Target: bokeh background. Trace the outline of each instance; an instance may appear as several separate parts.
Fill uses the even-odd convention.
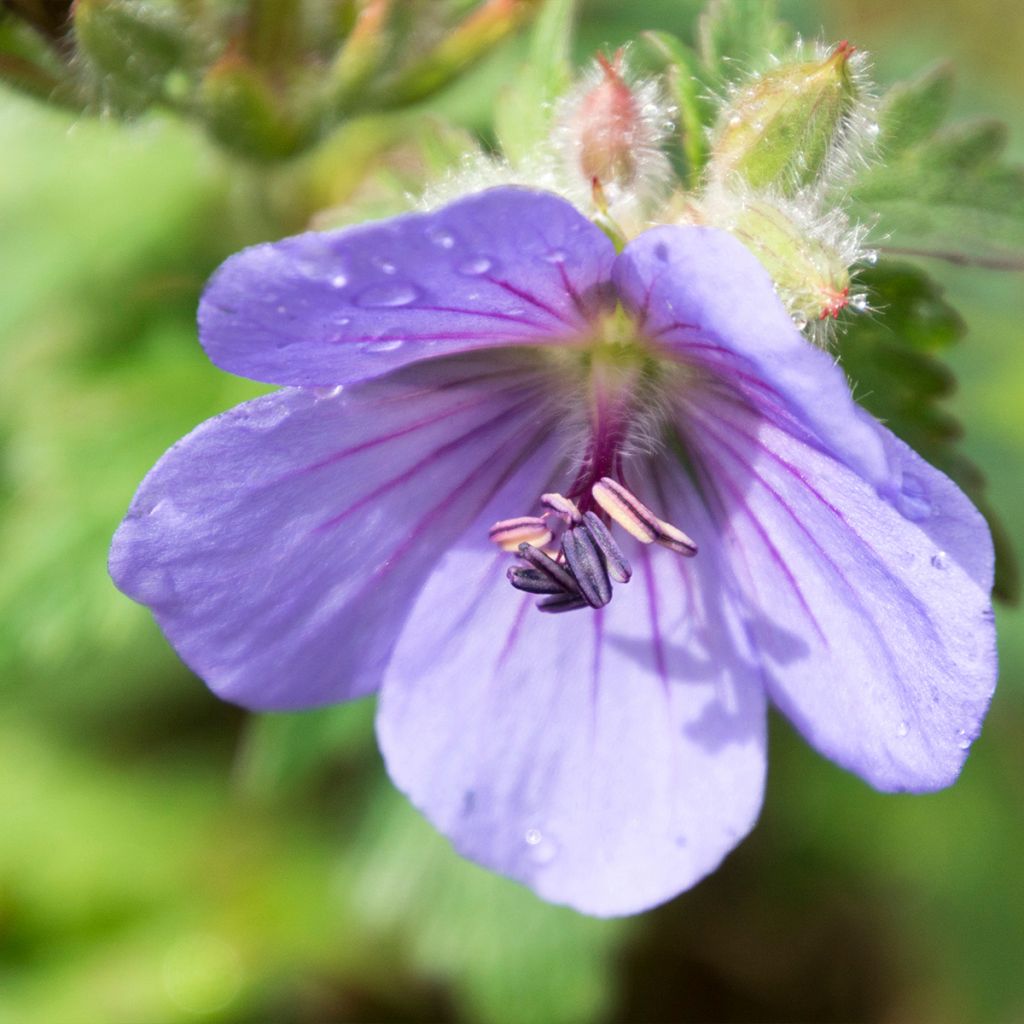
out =
[[[208,364],[195,340],[194,307],[205,276],[231,250],[309,212],[281,207],[282,173],[246,169],[217,151],[198,131],[162,115],[129,124],[60,112],[0,88],[0,836],[0,1022],[476,1021],[563,1024],[625,1020],[963,1022],[1024,1021],[1024,619],[1020,610],[999,609],[1002,681],[984,730],[956,787],[931,797],[883,796],[814,755],[781,720],[774,720],[768,797],[758,829],[709,880],[656,911],[625,921],[596,921],[542,903],[527,891],[464,862],[392,791],[373,746],[371,701],[312,715],[253,718],[219,702],[180,664],[145,611],[115,592],[104,570],[108,541],[144,471],[196,422],[256,393],[257,386],[227,376]],[[872,52],[883,85],[947,57],[960,69],[955,107],[961,116],[994,115],[1009,122],[1013,156],[1024,160],[1024,9],[1014,0],[836,0],[783,4],[785,15],[809,37],[848,38]],[[932,268],[971,330],[949,358],[962,384],[948,405],[968,427],[964,446],[981,467],[1018,550],[1024,550],[1024,280],[1021,275],[939,265]],[[692,36],[695,2],[587,0],[579,33],[579,57],[655,26]],[[422,109],[486,132],[496,93],[523,57],[514,43]],[[310,206],[343,202],[359,179],[366,128],[345,136],[348,173],[322,179]]]

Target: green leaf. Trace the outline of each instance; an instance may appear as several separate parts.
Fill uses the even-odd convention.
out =
[[[759,70],[766,66],[771,56],[779,54],[789,46],[792,40],[791,30],[777,18],[777,4],[772,0],[711,0],[699,19],[698,28],[699,51],[707,75],[713,84],[718,85],[732,81],[738,73]]]
[[[460,858],[446,841],[397,793],[390,789],[376,797],[358,843],[353,880],[357,887],[356,908],[363,916],[369,931],[395,934],[415,965],[425,976],[446,979],[462,1012],[459,1018],[484,1024],[566,1024],[606,1019],[613,993],[612,963],[631,926],[627,920],[596,920],[544,902],[523,887]]]
[[[955,379],[937,356],[946,348],[960,340],[967,330],[956,311],[944,301],[940,288],[920,270],[912,266],[884,261],[863,273],[859,282],[866,287],[872,306],[884,312],[882,318],[858,318],[839,342],[839,357],[860,402],[923,457],[954,480],[972,500],[989,522],[996,548],[996,596],[1011,603],[1019,597],[1019,573],[1007,532],[986,499],[984,476],[959,448],[962,427],[940,404],[955,388]]]
[[[690,188],[696,187],[707,159],[706,125],[713,120],[712,106],[700,84],[698,76],[699,62],[697,55],[681,40],[667,32],[651,31],[642,34],[637,44],[641,58],[654,64],[657,70],[664,75],[667,88],[678,111],[682,150],[686,160],[685,175]]]
[[[884,240],[883,248],[893,253],[931,257],[1000,269],[1024,269],[1024,168],[1003,162],[1006,134],[1002,125],[991,121],[975,121],[943,127],[953,86],[949,69],[941,65],[912,82],[895,85],[884,98],[879,114],[880,161],[861,172],[851,188],[852,212],[855,217],[877,225],[877,235]]]
[[[546,0],[535,22],[530,39],[527,61],[520,69],[513,84],[506,86],[499,96],[495,112],[495,130],[503,152],[511,161],[516,162],[528,156],[547,133],[550,125],[552,104],[565,90],[573,79],[570,56],[576,0]]]

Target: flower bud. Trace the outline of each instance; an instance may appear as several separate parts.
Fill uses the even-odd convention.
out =
[[[580,169],[587,180],[595,180],[603,186],[611,184],[627,187],[635,180],[637,173],[636,147],[643,128],[636,99],[620,73],[621,53],[617,53],[612,63],[601,53],[596,57],[604,77],[582,97],[577,113],[578,155]]]
[[[278,94],[261,71],[238,52],[231,50],[211,67],[203,80],[200,93],[201,107],[208,132],[229,150],[259,160],[273,160],[293,155],[306,146],[314,135],[315,125],[310,118],[299,119],[286,107],[286,97]]]
[[[859,92],[855,68],[850,68],[854,47],[843,41],[823,60],[790,62],[756,78],[733,95],[720,114],[713,143],[709,172],[713,180],[722,181],[736,174],[756,189],[770,187],[788,196],[817,180],[834,148],[848,137]]]
[[[688,210],[688,220],[722,228],[730,232],[754,253],[773,279],[779,296],[800,328],[834,318],[850,303],[850,280],[848,265],[855,257],[856,238],[827,241],[810,230],[795,211],[761,197],[717,196],[701,208]]]

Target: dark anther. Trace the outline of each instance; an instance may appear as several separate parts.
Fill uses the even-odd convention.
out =
[[[514,588],[528,593],[541,594],[566,594],[564,587],[550,576],[533,567],[513,566],[507,570],[507,578]]]
[[[575,595],[579,593],[580,589],[574,576],[543,551],[526,543],[519,545],[518,554],[534,568],[559,585],[560,589],[566,593]]]
[[[568,566],[576,580],[579,590],[589,605],[596,608],[606,605],[611,599],[612,594],[611,583],[602,553],[587,527],[583,526],[567,531],[562,542],[562,550]]]
[[[632,574],[631,566],[625,557],[606,526],[593,511],[588,511],[583,517],[585,527],[603,556],[606,569],[611,578],[622,583],[628,582]]]
[[[543,598],[536,605],[539,610],[550,613],[562,613],[588,607],[588,602],[581,596],[577,594],[564,593]]]

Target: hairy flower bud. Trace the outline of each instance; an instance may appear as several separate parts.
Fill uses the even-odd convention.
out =
[[[827,222],[822,230],[814,231],[794,205],[757,196],[743,196],[724,193],[709,196],[700,207],[686,211],[686,220],[715,226],[730,232],[754,253],[771,276],[780,298],[801,328],[835,319],[844,308],[851,304],[849,265],[859,257],[857,233],[843,235],[842,224]]]
[[[786,63],[740,87],[722,110],[717,123],[709,168],[711,178],[720,182],[737,175],[753,188],[772,188],[788,196],[816,181],[835,150],[849,135],[859,91],[856,69],[850,65],[855,49],[844,40],[823,59]]]
[[[632,183],[638,173],[635,149],[643,128],[636,99],[621,74],[621,52],[611,61],[599,53],[597,60],[603,73],[603,79],[583,96],[577,112],[578,149],[579,166],[585,178],[595,180],[604,186],[610,183],[625,186]]]

